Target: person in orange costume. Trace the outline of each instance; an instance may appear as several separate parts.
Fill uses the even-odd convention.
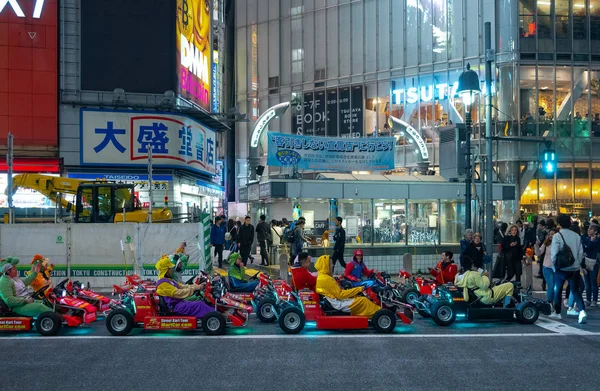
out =
[[[32,282],[31,286],[35,292],[40,290],[45,287],[49,287],[52,285],[51,276],[52,271],[54,268],[54,264],[50,263],[49,259],[44,257],[39,254],[35,254],[31,262],[32,265],[40,264],[40,271]],[[31,272],[28,272],[29,275]]]

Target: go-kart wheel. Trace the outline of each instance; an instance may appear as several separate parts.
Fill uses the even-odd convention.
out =
[[[276,304],[274,300],[269,298],[267,298],[258,302],[256,306],[256,313],[258,318],[261,322],[268,323],[273,323],[276,319]]]
[[[303,330],[305,323],[305,317],[303,312],[299,308],[295,307],[290,307],[283,310],[279,318],[279,325],[282,330],[287,334],[296,334]]]
[[[54,312],[48,311],[39,315],[35,321],[37,332],[43,336],[54,336],[58,334],[62,325],[62,321],[60,316]]]
[[[409,288],[404,290],[402,294],[401,301],[412,306],[414,306],[414,302],[419,299],[420,295],[419,291],[417,289],[413,288]]]
[[[111,334],[115,336],[124,336],[130,333],[134,326],[134,319],[130,312],[126,310],[122,309],[116,309],[111,311],[108,315],[106,319],[106,327]]]
[[[381,309],[375,313],[371,321],[374,328],[378,333],[391,333],[396,326],[396,318],[394,313],[389,310],[385,309]]]
[[[536,322],[539,316],[539,311],[535,304],[529,302],[525,302],[518,307],[516,315],[520,323],[525,324],[532,324]]]
[[[202,318],[202,327],[207,335],[221,335],[225,333],[226,321],[223,315],[219,312],[214,311],[209,313]]]
[[[453,306],[450,302],[446,301],[438,301],[433,304],[431,312],[431,316],[436,324],[443,326],[448,326],[455,322],[456,316]]]

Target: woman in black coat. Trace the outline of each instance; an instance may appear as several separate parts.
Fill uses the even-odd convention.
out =
[[[481,233],[474,233],[474,240],[468,244],[467,248],[464,254],[465,257],[469,257],[472,261],[474,266],[480,269],[483,269],[484,261],[484,254],[485,256],[484,246],[481,240]]]
[[[503,238],[502,243],[501,251],[504,257],[504,261],[506,266],[506,280],[510,281],[515,276],[515,281],[520,282],[520,278],[522,273],[522,266],[521,262],[523,258],[524,252],[519,235],[519,228],[515,225],[511,225],[505,237]]]

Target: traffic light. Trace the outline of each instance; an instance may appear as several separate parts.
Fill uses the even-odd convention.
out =
[[[546,149],[543,155],[542,169],[544,173],[548,176],[554,176],[554,175],[556,171],[557,164],[556,159],[556,153],[555,151],[551,149]]]

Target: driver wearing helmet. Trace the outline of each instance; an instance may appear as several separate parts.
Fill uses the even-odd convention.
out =
[[[16,266],[19,262],[19,259],[15,257],[7,257],[0,265],[0,270],[2,273],[2,277],[0,277],[0,297],[13,312],[20,315],[37,318],[41,313],[52,310],[41,302],[35,300],[30,296],[30,292],[27,286],[36,278],[40,268],[39,264],[33,265],[31,274],[22,281],[18,276],[18,272]]]
[[[249,281],[245,271],[245,268],[241,257],[239,253],[232,253],[229,258],[230,266],[228,271],[228,275],[229,281],[233,289],[232,290],[236,292],[254,292],[259,282],[257,281]]]
[[[352,282],[352,285],[355,287],[360,286],[369,287],[373,285],[376,281],[363,281],[362,278],[363,274],[367,276],[372,275],[375,271],[375,269],[369,270],[366,266],[363,261],[363,252],[360,248],[354,251],[353,261],[347,264],[344,273],[344,277]]]
[[[157,262],[155,266],[159,273],[158,277],[156,293],[164,298],[166,304],[169,310],[179,315],[190,316],[194,316],[200,319],[213,310],[213,308],[202,301],[193,301],[185,300],[195,294],[195,292],[204,289],[205,284],[200,284],[186,285],[179,283],[173,279],[173,274],[175,266],[170,260],[168,256],[165,255]]]
[[[357,287],[343,291],[339,286],[336,281],[331,275],[331,270],[330,257],[326,254],[317,259],[315,266],[318,272],[316,284],[316,292],[320,295],[324,296],[326,300],[330,303],[332,307],[340,311],[350,312],[352,315],[365,316],[371,319],[380,308],[366,297],[360,295],[364,287]]]

